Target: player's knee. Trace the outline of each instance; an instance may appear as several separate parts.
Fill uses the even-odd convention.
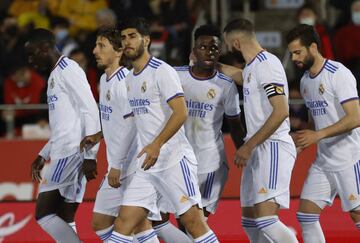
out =
[[[357,223],[360,222],[360,206],[358,206],[358,207],[350,211],[350,215],[353,221],[353,222]]]
[[[202,215],[202,211],[197,208],[193,206],[192,208],[182,215],[181,214],[180,220],[190,234],[193,235],[194,232],[200,231],[204,231],[206,232],[208,227],[207,226],[204,220]]]
[[[94,232],[102,230],[106,228],[101,220],[97,220],[97,219],[93,217],[92,220],[91,224],[93,231],[96,231]]]

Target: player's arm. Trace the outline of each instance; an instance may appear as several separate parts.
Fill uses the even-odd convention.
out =
[[[267,92],[269,101],[273,109],[272,112],[261,128],[243,145],[238,149],[235,155],[235,163],[239,166],[245,166],[247,161],[250,157],[253,150],[256,146],[262,143],[274,133],[289,115],[289,110],[287,97],[285,95],[283,90],[279,92],[279,89],[277,89],[276,85],[268,84],[269,86],[264,87]]]
[[[98,133],[91,135],[85,136],[80,143],[80,151],[83,152],[84,150],[88,150],[90,149],[97,144],[98,144],[103,137],[103,135],[102,131],[99,131]]]
[[[37,182],[41,182],[42,178],[41,177],[41,171],[46,163],[44,162],[50,159],[50,154],[51,146],[50,139],[44,146],[41,150],[38,155],[32,163],[31,168],[31,176],[33,181]]]
[[[306,147],[312,144],[316,143],[322,139],[331,137],[343,134],[349,132],[355,128],[360,127],[360,107],[358,99],[354,99],[346,102],[342,103],[342,107],[345,113],[345,114],[339,121],[332,125],[317,131],[311,130],[302,130],[297,132],[297,139],[296,144],[299,146]]]
[[[233,141],[237,149],[243,144],[243,140],[245,133],[244,129],[242,124],[240,115],[236,116],[234,116],[232,117],[226,116],[230,131],[230,134]]]
[[[138,157],[142,157],[142,154],[146,153],[146,157],[143,163],[142,168],[145,170],[149,169],[150,167],[154,165],[160,153],[160,148],[178,131],[187,119],[187,110],[185,100],[183,94],[179,94],[179,95],[175,97],[168,101],[168,105],[171,107],[172,113],[164,128],[155,139],[154,139],[152,143],[148,145],[139,153]]]
[[[237,85],[242,86],[243,84],[243,82],[242,69],[229,65],[221,63],[218,63],[218,67],[219,71],[223,73],[231,78],[235,81]]]

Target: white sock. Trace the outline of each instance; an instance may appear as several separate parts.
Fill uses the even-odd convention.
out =
[[[109,239],[112,233],[114,227],[113,225],[109,227],[101,230],[99,230],[95,232],[100,239],[105,242],[108,238]]]
[[[107,243],[131,243],[133,242],[133,238],[134,237],[130,236],[123,235],[115,231],[112,231],[112,233],[110,237],[107,241]]]
[[[242,217],[242,226],[245,231],[247,236],[251,243],[266,243],[273,242],[265,236],[263,232],[256,227],[256,223],[255,219],[252,218]]]
[[[219,243],[219,242],[216,236],[212,230],[209,230],[208,232],[201,236],[195,239],[194,238],[194,243]]]
[[[68,225],[73,229],[76,234],[77,232],[76,225],[75,221],[73,222],[68,223]]]
[[[316,242],[319,243],[325,243],[325,239],[321,226],[319,222],[320,215],[318,214],[311,214],[298,212],[297,215],[297,220],[298,220],[300,224],[302,229],[302,233],[303,241],[306,243]]]
[[[257,228],[264,232],[266,236],[270,238],[273,242],[280,243],[293,243],[298,242],[296,237],[294,233],[278,219],[278,216],[274,215],[273,216],[269,216],[257,218],[256,221]]]
[[[159,225],[153,227],[159,237],[167,243],[190,243],[193,241],[186,234],[176,227],[169,221],[166,221],[166,222]]]
[[[360,221],[356,223],[356,226],[359,231],[360,229]]]
[[[151,229],[135,234],[135,237],[139,243],[159,243],[156,232],[155,233],[154,229]]]
[[[80,243],[81,241],[71,227],[63,220],[61,218],[54,214],[50,214],[50,215],[45,216],[38,220],[37,221],[41,228],[45,231],[58,243],[66,243],[70,242],[74,243],[78,242]]]

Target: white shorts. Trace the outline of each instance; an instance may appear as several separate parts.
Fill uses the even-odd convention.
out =
[[[194,205],[198,205],[201,209],[201,197],[197,182],[197,166],[188,161],[188,160],[185,156],[181,161],[172,167],[164,171],[147,173],[141,170],[137,170],[124,198],[123,205],[138,206],[146,208],[150,210],[154,208],[159,211],[160,205],[160,200],[163,202],[162,205],[167,205],[160,211],[174,213],[177,215],[181,215],[190,209]]]
[[[324,204],[331,205],[336,195],[339,194],[341,200],[342,206],[343,211],[347,212],[359,206],[360,206],[360,160],[358,162],[344,170],[336,172],[327,172],[323,171],[319,168],[313,164],[309,171],[308,175],[303,187],[301,195],[301,199],[306,199],[311,201],[317,204],[321,209],[326,205]]]
[[[66,202],[73,203],[75,202],[80,203],[82,202],[86,187],[86,179],[82,171],[82,164],[84,160],[82,153],[76,153],[67,157],[56,160],[51,160],[44,174],[43,179],[40,185],[39,189],[39,193],[50,191],[58,189],[60,193],[65,199]]]
[[[289,208],[289,203],[290,195],[289,188],[292,170],[294,166],[296,155],[296,150],[294,144],[280,141],[271,140],[267,140],[262,144],[257,146],[254,150],[251,157],[243,170],[242,175],[240,197],[242,207],[251,207],[258,203],[266,201],[273,198],[280,206],[282,208]]]
[[[202,206],[209,212],[213,214],[215,213],[219,201],[226,182],[227,181],[229,168],[226,163],[222,163],[222,165],[215,171],[208,173],[198,174],[198,181],[200,189],[202,200]]]

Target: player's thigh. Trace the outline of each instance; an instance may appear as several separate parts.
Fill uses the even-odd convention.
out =
[[[113,225],[116,218],[116,217],[109,215],[93,212],[92,219],[92,227],[94,231],[97,231],[102,230],[108,228]]]
[[[326,205],[331,205],[337,193],[335,185],[331,175],[327,172],[325,172],[313,165],[309,170],[308,175],[304,183],[300,197],[301,199],[300,207],[299,211],[306,213],[315,213],[319,211],[318,208],[323,209]]]
[[[63,198],[58,190],[51,190],[53,191],[48,191],[39,193],[36,203],[35,216],[36,219],[39,219],[47,215],[52,214],[56,214],[61,205],[64,200],[64,198]]]
[[[68,223],[76,221],[75,220],[75,215],[79,205],[79,203],[73,202],[75,203],[66,202],[66,200],[64,200],[61,204],[56,214],[66,222]]]
[[[201,208],[201,196],[198,185],[197,170],[197,165],[192,164],[185,156],[179,163],[168,169],[160,172],[153,173],[151,174],[152,180],[157,191],[164,197],[167,202],[171,204],[176,215],[180,215],[184,213],[188,210],[194,205],[196,205]]]
[[[352,210],[360,206],[360,160],[358,162],[344,170],[337,172],[333,173],[334,180],[336,184],[336,189],[341,199],[342,207],[343,211],[347,212]]]

